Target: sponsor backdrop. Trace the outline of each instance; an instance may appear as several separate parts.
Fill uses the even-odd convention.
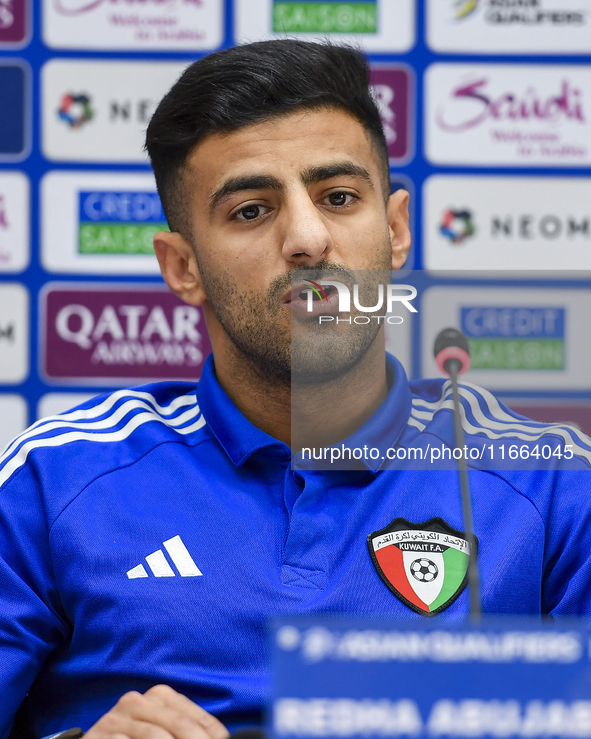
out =
[[[311,39],[328,37],[364,47],[372,62],[372,83],[388,142],[393,186],[410,189],[414,244],[408,267],[422,272],[419,312],[396,351],[413,377],[436,373],[430,354],[434,334],[447,323],[459,326],[469,338],[475,361],[468,379],[491,388],[516,409],[541,420],[572,421],[591,433],[591,371],[586,360],[591,292],[591,0],[131,0],[0,0],[0,447],[39,416],[53,414],[113,387],[160,379],[197,380],[210,347],[201,311],[183,304],[165,290],[151,246],[152,235],[167,225],[142,146],[144,130],[159,100],[188,63],[215,50],[250,41],[288,36]],[[537,270],[526,282],[522,270]]]

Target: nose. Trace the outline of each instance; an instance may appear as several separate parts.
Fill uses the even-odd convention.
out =
[[[299,264],[306,263],[314,264],[321,259],[327,257],[334,247],[332,236],[320,211],[307,192],[304,190],[292,196],[284,211],[285,224],[284,229],[282,252],[283,257],[287,262]]]

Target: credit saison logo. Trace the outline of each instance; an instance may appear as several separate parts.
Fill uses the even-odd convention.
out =
[[[273,22],[272,31],[280,33],[351,33],[374,34],[378,32],[377,11],[377,0],[273,0]]]
[[[483,17],[485,22],[491,25],[520,26],[580,26],[586,24],[586,16],[584,11],[578,7],[569,9],[561,8],[554,8],[543,0],[484,0],[453,0],[453,16],[458,22],[472,15],[479,6],[483,8]]]
[[[501,306],[465,306],[461,308],[461,328],[468,339],[471,351],[471,367],[475,369],[498,370],[565,370],[565,309],[560,307]]]
[[[78,249],[80,254],[99,254],[122,255],[153,254],[153,237],[158,231],[169,230],[158,194],[154,192],[138,191],[79,191],[78,196],[79,224],[78,233]]]
[[[318,313],[315,303],[320,305],[320,311],[324,307],[336,310],[340,313],[351,313],[351,292],[348,286],[339,280],[321,280],[315,281],[307,279],[302,281],[303,288],[299,295],[305,294],[307,299],[306,312],[311,313]],[[417,289],[411,285],[399,284],[388,284],[385,291],[383,284],[377,285],[377,293],[375,305],[365,306],[361,304],[358,284],[353,284],[353,305],[356,310],[362,313],[373,313],[384,310],[387,314],[391,313],[395,305],[401,303],[410,313],[417,313],[417,309],[410,303],[417,295]],[[344,323],[369,324],[374,319],[379,325],[385,321],[391,324],[398,324],[403,323],[403,316],[381,315],[373,316],[365,315],[345,316],[322,314],[318,316],[319,324],[331,322]]]
[[[436,122],[441,129],[451,132],[462,132],[476,127],[490,119],[514,123],[526,121],[538,121],[555,124],[562,121],[585,122],[581,90],[574,86],[569,79],[563,80],[559,90],[548,95],[540,94],[533,85],[527,86],[523,92],[519,93],[509,90],[493,96],[487,92],[488,78],[484,77],[453,88],[450,93],[448,102],[440,106],[436,114]],[[467,113],[462,116],[457,113],[458,104]],[[504,134],[503,140],[510,140],[510,134]],[[454,121],[449,120],[455,111]]]

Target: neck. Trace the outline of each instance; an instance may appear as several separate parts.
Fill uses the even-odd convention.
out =
[[[349,436],[367,420],[383,402],[388,392],[386,371],[384,334],[382,330],[364,357],[350,370],[336,379],[312,385],[300,385],[273,380],[259,371],[230,343],[224,342],[216,347],[213,340],[216,374],[218,381],[239,410],[259,429],[290,446],[295,453],[306,447],[322,448],[341,441]]]
[[[364,357],[350,370],[335,380],[311,386],[293,385],[291,401],[291,447],[293,452],[299,452],[303,448],[323,448],[344,440],[364,424],[384,401],[388,392],[385,356],[384,334],[382,330]]]

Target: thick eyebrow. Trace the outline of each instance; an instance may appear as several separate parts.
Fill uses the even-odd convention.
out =
[[[222,184],[211,196],[209,200],[210,214],[230,195],[247,190],[272,190],[283,193],[284,185],[279,179],[271,175],[248,175],[231,178]],[[301,175],[302,182],[306,185],[313,184],[341,176],[349,176],[358,177],[364,180],[373,188],[373,183],[369,172],[361,166],[349,161],[345,161],[308,168]]]
[[[313,167],[306,169],[302,174],[302,180],[305,185],[313,184],[337,177],[346,176],[351,176],[361,178],[369,184],[373,189],[373,182],[369,173],[366,169],[361,166],[350,161],[343,161],[330,164]]]
[[[248,190],[273,190],[282,192],[284,188],[283,184],[275,177],[271,175],[247,175],[238,177],[231,178],[224,182],[220,188],[213,193],[209,200],[209,206],[210,212],[213,212],[218,205],[229,196],[235,193]]]

